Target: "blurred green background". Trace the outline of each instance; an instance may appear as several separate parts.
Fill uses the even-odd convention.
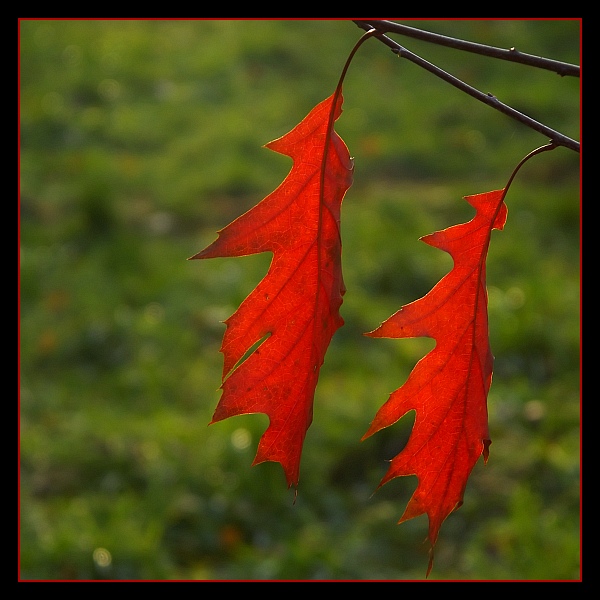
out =
[[[423,579],[427,565],[426,516],[396,525],[417,483],[413,477],[397,478],[374,493],[388,461],[403,447],[412,426],[412,416],[360,443],[378,408],[432,346],[432,340],[375,340],[362,336],[403,305],[425,294],[452,266],[449,256],[418,241],[418,237],[472,218],[463,196],[504,187],[516,163],[546,139],[396,56],[374,39],[357,53],[346,78],[344,112],[336,127],[356,159],[355,180],[342,209],[344,279],[348,289],[341,312],[347,324],[333,338],[315,397],[315,420],[306,437],[296,502],[277,463],[249,467],[267,421],[264,415],[241,416],[207,427],[220,395],[222,323],[266,273],[270,256],[186,261],[215,238],[215,232],[277,187],[290,169],[289,159],[261,147],[290,130],[315,104],[332,93],[348,53],[363,32],[350,21],[28,20],[20,21],[20,256],[20,576],[24,579]],[[489,402],[491,445],[489,464],[477,463],[468,484],[463,507],[443,523],[430,579],[577,579],[579,575],[579,264],[579,154],[560,148],[527,162],[506,197],[509,213],[506,230],[494,233],[488,261],[490,332],[496,364]],[[575,139],[579,139],[580,80],[396,37],[409,49],[500,100]],[[580,31],[578,20],[406,21],[402,23],[474,41],[578,64]]]

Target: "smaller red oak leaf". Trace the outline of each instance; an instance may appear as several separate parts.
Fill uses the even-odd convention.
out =
[[[454,267],[424,297],[403,307],[367,336],[391,338],[430,337],[436,340],[436,347],[418,362],[403,386],[394,392],[380,409],[363,439],[394,423],[411,410],[416,411],[414,427],[406,447],[393,459],[379,486],[398,476],[417,475],[418,485],[399,522],[427,513],[429,520],[429,538],[432,549],[436,542],[441,524],[450,513],[461,505],[469,474],[482,453],[486,462],[490,442],[488,429],[487,396],[491,384],[493,360],[489,342],[486,279],[486,259],[492,229],[503,229],[508,212],[503,201],[504,189],[464,198],[477,210],[472,220],[423,237],[425,243],[448,252],[454,260]]]
[[[261,438],[254,462],[275,461],[282,465],[289,486],[298,484],[300,458],[306,432],[312,421],[314,393],[326,350],[334,333],[343,323],[339,310],[345,290],[341,268],[340,210],[343,197],[352,183],[353,163],[345,144],[333,129],[333,122],[341,115],[342,95],[336,93],[320,103],[289,133],[267,144],[267,148],[291,157],[293,161],[292,169],[279,187],[251,209],[220,231],[216,240],[193,258],[199,259],[240,256],[268,251],[274,254],[267,275],[225,322],[227,326],[221,348],[224,358],[222,394],[211,423],[236,415],[261,412],[269,415],[269,426]],[[258,343],[262,342],[242,363],[243,356]]]

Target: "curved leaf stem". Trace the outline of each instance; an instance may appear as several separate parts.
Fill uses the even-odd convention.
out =
[[[523,165],[530,159],[534,156],[543,152],[555,149],[558,145],[550,141],[550,143],[537,148],[526,155],[517,165],[514,169],[505,187],[504,188],[504,192],[502,196],[501,202],[504,201],[509,188],[518,172]]]

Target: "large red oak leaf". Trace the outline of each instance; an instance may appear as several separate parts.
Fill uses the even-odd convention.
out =
[[[416,411],[415,423],[407,445],[392,461],[379,486],[398,476],[417,475],[418,485],[399,522],[427,513],[429,520],[429,540],[433,550],[442,521],[462,504],[468,477],[482,453],[486,462],[490,443],[488,428],[487,399],[492,377],[493,358],[489,343],[486,280],[486,260],[492,229],[503,229],[508,212],[503,201],[504,189],[466,197],[477,212],[472,220],[423,237],[423,242],[450,253],[455,265],[424,297],[403,307],[368,335],[372,337],[407,338],[424,336],[434,338],[436,347],[417,363],[404,385],[394,392],[380,409],[363,439],[396,422],[409,411]]]
[[[226,329],[221,348],[224,358],[222,394],[211,423],[236,415],[265,412],[269,418],[269,425],[261,438],[253,464],[269,461],[279,462],[284,470],[288,486],[298,484],[300,459],[306,432],[312,422],[314,394],[324,356],[334,332],[344,323],[339,312],[345,290],[341,268],[340,212],[342,200],[353,179],[353,163],[345,144],[333,129],[333,122],[341,115],[342,96],[340,92],[321,102],[290,132],[265,147],[293,158],[291,171],[279,187],[250,210],[221,230],[213,243],[191,258],[200,259],[241,256],[268,251],[274,253],[267,275],[226,321]],[[261,340],[260,345],[243,361],[244,355]]]

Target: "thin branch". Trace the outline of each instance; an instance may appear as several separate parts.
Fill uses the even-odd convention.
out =
[[[491,93],[484,93],[471,86],[408,50],[384,34],[373,36],[389,47],[397,55],[410,61],[478,100],[547,137],[557,146],[563,146],[576,152],[580,152],[580,143],[516,110],[500,101]],[[378,21],[353,21],[360,27],[364,29],[372,29]]]
[[[504,49],[450,37],[418,29],[390,21],[384,20],[368,21],[369,27],[375,28],[382,33],[396,33],[436,44],[470,52],[552,71],[562,76],[580,77],[580,67],[569,63],[541,57],[521,52],[514,48]],[[359,21],[354,22],[362,27]]]

